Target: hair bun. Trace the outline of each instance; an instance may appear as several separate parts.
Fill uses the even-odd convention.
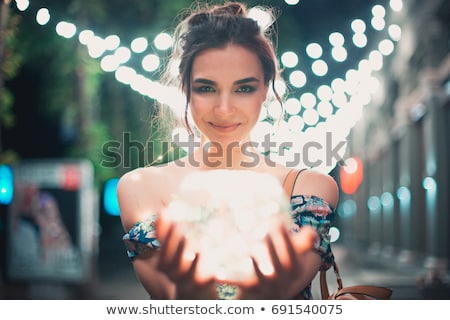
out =
[[[246,14],[246,8],[243,4],[239,3],[230,2],[221,6],[217,6],[212,9],[210,13],[220,15],[241,16],[245,16]]]
[[[203,12],[199,13],[198,13],[189,18],[189,20],[188,22],[190,26],[194,26],[202,24],[206,22],[207,22],[208,18],[207,14]]]
[[[247,13],[246,7],[242,3],[229,2],[223,5],[217,5],[198,13],[194,14],[189,18],[188,23],[190,27],[201,25],[209,21],[212,16],[225,16],[230,17],[234,16],[245,17]]]

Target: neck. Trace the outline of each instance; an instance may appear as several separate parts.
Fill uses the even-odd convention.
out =
[[[253,147],[253,146],[249,139],[242,141],[234,141],[223,143],[213,142],[206,139],[202,139],[200,146],[194,153],[194,158],[197,164],[198,162],[201,168],[208,169],[244,169],[248,170],[253,168],[259,166],[261,160],[261,156],[257,149]]]

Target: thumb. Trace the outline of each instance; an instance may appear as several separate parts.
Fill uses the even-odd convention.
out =
[[[156,237],[161,240],[165,238],[171,226],[171,221],[160,212],[155,222],[155,227]]]

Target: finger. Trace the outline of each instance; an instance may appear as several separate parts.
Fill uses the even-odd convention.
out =
[[[168,261],[170,256],[170,252],[168,243],[170,243],[170,238],[172,237],[174,226],[170,227],[165,235],[160,237],[161,238],[160,255],[158,266],[159,270],[164,270],[166,265],[167,265],[171,262],[169,261]]]
[[[173,256],[172,262],[174,267],[178,269],[179,274],[189,273],[189,270],[190,266],[189,262],[184,259],[184,254],[186,246],[186,240],[183,236],[178,243],[177,247],[176,245],[176,250]]]
[[[286,228],[282,228],[281,233],[282,236],[284,241],[286,252],[286,258],[284,262],[283,262],[285,267],[287,268],[291,268],[296,265],[297,259],[297,255],[291,235]]]
[[[320,239],[316,230],[309,226],[303,226],[298,233],[293,233],[291,237],[292,239],[292,243],[294,247],[296,253],[299,254],[303,253],[309,250],[314,247],[317,242]]]
[[[255,276],[253,281],[255,282],[259,280],[260,281],[264,279],[265,278],[265,274],[262,272],[260,267],[255,258],[252,258],[252,263],[254,270],[254,272]]]
[[[254,275],[256,278],[261,280],[264,276],[271,276],[274,272],[274,267],[271,260],[270,253],[267,243],[267,238],[265,242],[258,243],[253,246],[251,260],[249,261],[251,264],[251,268],[252,274],[255,273]],[[256,264],[257,270],[255,267]],[[258,273],[256,274],[256,270]]]
[[[282,270],[282,266],[279,255],[275,247],[275,245],[272,236],[268,235],[266,239],[267,246],[269,253],[270,259],[272,263],[274,270],[273,274],[277,274]]]
[[[167,232],[163,239],[161,246],[161,257],[162,263],[173,268],[174,264],[174,259],[176,258],[176,254],[179,245],[181,241],[181,237],[178,232],[175,224],[171,223]]]
[[[201,285],[207,283],[211,278],[212,277],[206,275],[204,271],[203,273],[200,264],[200,254],[196,253],[190,265],[190,268],[188,274],[192,277],[193,277],[196,283]]]
[[[292,265],[292,259],[295,258],[295,253],[293,256],[290,252],[290,250],[294,250],[293,247],[292,241],[290,238],[288,231],[285,226],[280,225],[276,231],[269,233],[272,244],[273,251],[268,250],[272,258],[276,258],[279,263],[279,268],[285,267],[286,269]],[[277,267],[275,264],[274,266],[276,269]]]
[[[166,234],[168,233],[170,226],[174,223],[172,223],[162,214],[158,214],[158,216],[155,222],[155,227],[156,235],[158,239],[164,239]]]

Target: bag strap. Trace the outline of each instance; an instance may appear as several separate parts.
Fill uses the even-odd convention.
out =
[[[390,298],[392,294],[392,290],[388,288],[384,287],[375,286],[367,285],[357,285],[343,288],[342,280],[339,271],[338,267],[336,262],[333,262],[333,266],[334,272],[336,276],[338,289],[335,292],[335,298],[347,294],[358,295],[362,295],[371,297],[375,299],[381,299],[386,300]],[[327,300],[330,296],[327,283],[326,275],[326,271],[320,271],[320,283],[321,295],[323,300]]]
[[[330,296],[327,281],[326,274],[326,270],[322,270],[321,272],[320,270],[320,286],[322,299],[326,300]],[[339,272],[339,269],[336,262],[334,261],[332,266],[336,277],[338,289],[336,290],[342,290],[343,286],[342,279]]]
[[[298,170],[299,169],[291,169],[286,176],[286,177],[283,183],[283,187],[285,192],[289,199],[292,197],[293,191],[294,186],[296,181],[298,177],[302,171],[306,170],[306,168]]]
[[[392,290],[388,288],[375,286],[365,285],[355,285],[357,286],[346,287],[340,290],[336,296],[337,297],[348,294],[351,294],[356,296],[361,295],[366,297],[370,297],[374,299],[381,300],[389,300],[392,294]]]

